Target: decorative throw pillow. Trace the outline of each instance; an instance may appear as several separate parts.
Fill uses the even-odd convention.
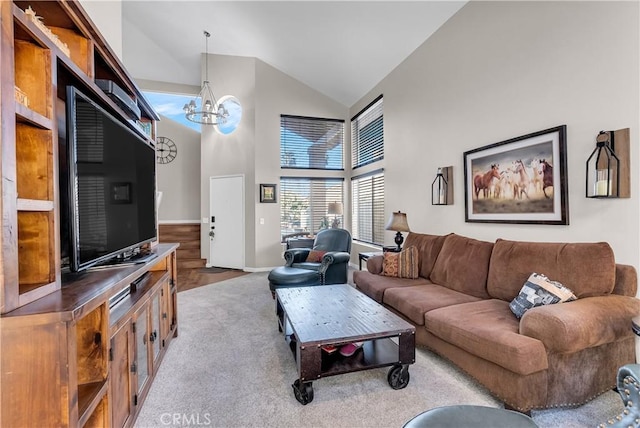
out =
[[[306,261],[307,262],[312,262],[319,263],[321,262],[323,257],[326,253],[326,251],[314,250],[310,250],[307,256]]]
[[[390,252],[385,252],[383,255],[383,269],[382,274],[385,276],[394,277],[415,279],[419,277],[418,255],[418,251],[415,246],[411,246],[398,253]]]
[[[509,307],[518,319],[522,317],[526,311],[534,307],[576,300],[577,298],[569,288],[556,281],[552,281],[542,274],[532,273],[521,289],[518,295],[510,303]]]

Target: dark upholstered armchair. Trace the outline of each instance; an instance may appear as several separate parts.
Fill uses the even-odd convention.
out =
[[[312,248],[298,248],[285,251],[284,255],[286,267],[291,267],[312,270],[317,270],[320,274],[322,284],[328,284],[347,283],[347,278],[348,264],[350,259],[351,239],[351,235],[346,229],[325,229],[317,233]],[[311,262],[305,261],[312,250],[326,252],[322,257],[321,262]]]
[[[313,248],[293,248],[284,252],[285,266],[275,268],[270,272],[268,278],[270,288],[273,294],[276,288],[308,286],[329,284],[348,283],[348,264],[350,259],[351,241],[351,235],[346,229],[324,229],[316,234]],[[307,261],[309,254],[318,256],[318,261]]]
[[[619,368],[617,376],[617,390],[621,397],[625,407],[622,413],[610,419],[606,423],[602,423],[597,427],[613,427],[617,428],[636,427],[640,425],[640,364],[627,364]]]

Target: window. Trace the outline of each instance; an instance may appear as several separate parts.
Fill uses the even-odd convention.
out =
[[[183,106],[194,98],[194,96],[163,93],[146,91],[143,91],[143,94],[147,99],[157,113],[177,122],[200,133],[201,131],[201,125],[190,121],[186,119],[185,114],[183,110]]]
[[[364,109],[352,118],[351,122],[352,158],[352,168],[355,168],[384,159],[384,136],[383,113],[383,99],[381,95]]]
[[[282,236],[293,233],[306,231],[312,233],[328,228],[334,220],[333,216],[328,215],[328,203],[343,202],[343,178],[306,178],[280,177],[281,231]],[[342,225],[342,216],[337,216],[338,219]]]
[[[352,178],[351,186],[352,192],[352,228],[351,232],[354,240],[379,245],[384,245],[384,227],[385,223],[384,212],[384,174],[383,170],[378,170],[368,174]]]
[[[305,117],[281,115],[281,168],[340,170],[344,168],[343,156],[344,128],[344,121],[336,119],[325,119]]]

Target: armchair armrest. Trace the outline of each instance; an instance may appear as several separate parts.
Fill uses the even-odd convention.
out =
[[[633,335],[631,319],[640,313],[640,300],[633,297],[613,295],[588,297],[565,303],[537,307],[527,311],[521,319],[519,329],[521,334],[541,340],[546,348],[555,352],[573,352],[583,349],[613,342],[621,338]]]
[[[294,263],[300,263],[305,261],[308,255],[311,250],[310,248],[297,248],[293,249],[285,250],[284,254],[285,262],[285,266],[290,267]]]
[[[321,274],[324,274],[331,265],[342,263],[348,263],[350,259],[350,254],[346,252],[327,252],[323,257],[321,262],[320,271]]]

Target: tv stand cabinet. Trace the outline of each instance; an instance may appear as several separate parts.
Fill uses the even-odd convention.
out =
[[[66,140],[66,88],[70,85],[76,87],[121,121],[134,128],[155,148],[155,122],[160,119],[78,1],[70,0],[0,1],[0,176],[0,427],[119,427],[132,425],[171,339],[177,335],[176,288],[176,244],[154,242],[149,245],[157,257],[139,264],[104,268],[77,274],[63,274],[62,267],[60,204],[65,195],[60,190],[61,150]],[[141,111],[140,120],[134,120],[95,83],[98,79],[111,81],[121,89]],[[123,290],[143,276],[142,280],[122,300]]]
[[[0,319],[2,350],[0,361],[2,369],[2,427],[54,426],[63,427],[119,427],[132,425],[170,342],[178,334],[177,313],[176,254],[177,244],[159,244],[151,250],[158,256],[148,263],[90,271],[64,278],[60,290],[4,315]],[[130,286],[140,278],[144,278],[134,287]],[[121,296],[120,290],[130,290]]]

